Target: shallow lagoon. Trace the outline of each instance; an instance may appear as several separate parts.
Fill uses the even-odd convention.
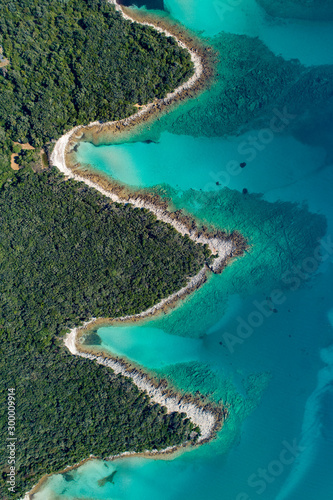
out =
[[[254,135],[257,131],[250,131],[240,136],[226,139],[184,136],[176,136],[168,132],[161,133],[158,143],[137,142],[110,146],[95,146],[91,143],[85,142],[80,145],[77,156],[79,162],[91,164],[104,173],[125,184],[140,187],[149,187],[165,183],[180,189],[192,189],[208,191],[218,191],[224,186],[241,191],[245,187],[251,192],[266,193],[270,190],[293,184],[309,177],[325,162],[326,153],[324,149],[310,147],[289,136],[276,136],[269,145],[265,145],[260,152],[248,147],[239,147],[248,143],[248,138]],[[288,152],[281,163],[281,151]],[[238,167],[241,162],[247,163],[245,168]],[[235,163],[235,168],[229,168]]]
[[[253,251],[235,263],[220,276],[212,276],[206,284],[167,315],[158,317],[135,326],[101,328],[98,332],[106,349],[129,358],[167,378],[181,391],[199,391],[215,400],[230,404],[230,417],[217,439],[211,443],[168,460],[158,460],[136,457],[117,460],[111,463],[91,461],[71,473],[71,480],[58,474],[52,477],[33,499],[176,500],[185,498],[200,499],[248,500],[258,498],[269,500],[327,500],[333,493],[331,478],[332,461],[333,365],[332,355],[333,325],[331,286],[333,276],[332,252],[323,249],[324,262],[293,290],[284,292],[284,301],[275,307],[277,312],[270,311],[260,324],[249,328],[247,337],[233,344],[228,334],[236,336],[241,322],[249,323],[251,316],[281,282],[282,267],[278,267],[275,254],[271,256],[271,270],[264,259],[266,242],[273,250],[274,234],[259,234],[265,226],[260,224],[254,232],[253,204],[238,206],[235,202],[234,214],[228,213],[225,223],[235,222],[251,229],[261,252]],[[150,186],[165,182],[176,189],[176,202],[198,216],[217,223],[216,197],[209,206],[209,190],[219,193],[225,185],[240,192],[245,186],[251,193],[261,193],[268,202],[306,202],[310,211],[326,217],[328,236],[333,232],[332,189],[333,174],[323,148],[304,145],[286,132],[283,136],[276,137],[237,175],[225,177],[225,166],[230,160],[243,161],[238,149],[243,138],[196,138],[162,132],[158,144],[135,143],[97,148],[89,144],[79,147],[79,153],[102,170],[131,185]],[[260,9],[253,3],[245,0],[225,17],[223,29],[260,36],[274,51],[288,57],[298,57],[306,64],[327,62],[326,26],[319,23],[298,23],[307,36],[303,46],[293,23],[268,20],[262,13],[254,19],[249,8]],[[212,35],[221,30],[221,20],[211,13],[213,2],[173,1],[165,0],[165,6],[174,16],[188,26]],[[203,193],[186,196],[186,190],[192,188],[206,192],[207,207],[201,207]],[[112,482],[100,487],[97,482],[117,470]],[[255,279],[261,266],[265,266],[265,279]],[[310,220],[305,216],[304,229],[305,233]],[[223,226],[223,211],[217,221]],[[268,475],[262,478],[264,468]]]

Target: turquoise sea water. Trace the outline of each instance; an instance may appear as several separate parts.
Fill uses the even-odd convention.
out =
[[[251,135],[250,131],[240,136],[227,138],[229,139],[183,136],[176,136],[168,132],[161,133],[158,143],[137,142],[110,146],[95,146],[91,143],[85,142],[80,145],[77,157],[78,161],[97,165],[99,170],[126,184],[142,187],[153,186],[157,184],[166,183],[183,190],[190,188],[207,191],[219,191],[217,184],[241,191],[245,186],[249,191],[264,193],[272,189],[311,177],[319,166],[324,165],[326,154],[325,149],[318,147],[310,147],[289,136],[276,136],[270,145],[257,153],[253,161],[248,162],[251,155],[246,147],[239,152],[239,144],[245,143]],[[235,172],[229,172],[228,166],[233,161],[237,162]],[[281,151],[288,151],[288,155],[281,164]],[[238,165],[247,160],[247,165],[243,170]]]
[[[78,159],[127,184],[148,187],[161,183],[177,208],[182,207],[201,220],[229,230],[237,229],[250,241],[251,249],[220,275],[211,276],[206,284],[170,312],[137,324],[99,328],[103,349],[133,360],[144,368],[166,378],[181,391],[200,392],[212,399],[229,405],[230,417],[216,439],[209,444],[165,460],[133,457],[107,462],[93,460],[66,475],[53,475],[35,496],[34,500],[100,499],[105,500],[176,500],[180,499],[245,500],[327,500],[333,497],[332,465],[333,425],[333,307],[332,295],[333,267],[332,153],[327,142],[313,141],[313,137],[298,139],[288,127],[255,150],[255,155],[245,151],[250,136],[258,135],[258,129],[227,137],[197,137],[169,132],[168,121],[177,129],[176,110],[165,118],[157,136],[153,126],[144,136],[157,142],[140,142],[98,147],[85,143],[79,147]],[[275,53],[298,58],[305,64],[331,63],[326,36],[331,37],[333,29],[324,23],[291,22],[268,18],[254,1],[224,2],[189,0],[164,0],[164,7],[177,19],[190,28],[203,31],[204,36],[212,36],[223,30],[260,37]],[[321,121],[313,121],[312,128],[321,137],[327,136],[327,126]],[[97,482],[115,472],[111,481],[101,486]],[[317,250],[321,239],[321,260]],[[235,168],[245,161],[245,168]]]
[[[275,18],[268,16],[255,0],[207,0],[203,1],[193,0],[164,0],[165,9],[169,11],[173,17],[186,26],[196,31],[203,31],[205,35],[212,36],[222,31],[238,34],[245,34],[262,39],[274,53],[281,54],[287,58],[298,58],[303,64],[333,64],[333,55],[330,49],[333,43],[333,23],[313,23],[306,21],[291,20]]]

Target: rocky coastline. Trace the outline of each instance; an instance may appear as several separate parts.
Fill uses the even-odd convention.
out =
[[[82,344],[78,342],[78,329],[74,327],[67,335],[64,342],[65,345],[72,354],[86,358],[96,362],[98,364],[111,368],[116,374],[120,374],[131,379],[134,384],[142,391],[148,394],[151,401],[165,407],[168,413],[178,412],[179,413],[185,413],[195,426],[201,430],[197,442],[201,444],[210,440],[221,426],[225,415],[224,410],[207,402],[203,402],[201,398],[196,398],[192,396],[182,396],[162,382],[157,382],[146,374],[143,370],[124,360],[117,357],[113,357],[104,353],[93,353]],[[90,321],[83,326],[86,328],[90,326]]]
[[[145,17],[117,4],[116,0],[109,0],[123,16],[131,21],[149,25],[169,36],[173,36],[179,45],[189,50],[195,71],[193,76],[177,89],[164,98],[141,107],[137,113],[123,120],[106,123],[95,122],[88,125],[75,127],[57,141],[50,156],[50,164],[55,166],[68,178],[72,178],[94,188],[115,202],[132,204],[136,207],[147,209],[153,212],[159,220],[171,225],[179,232],[197,242],[208,246],[216,257],[210,267],[213,272],[220,272],[231,258],[241,254],[246,246],[245,240],[238,234],[230,235],[219,233],[210,234],[197,228],[193,220],[179,213],[168,211],[166,202],[147,193],[130,193],[120,185],[112,183],[88,170],[84,171],[71,163],[70,154],[79,140],[90,140],[96,143],[100,135],[105,133],[116,134],[129,130],[134,126],[151,119],[171,104],[186,99],[195,95],[207,86],[213,74],[211,61],[213,57],[209,48],[198,44],[192,36],[176,26],[169,25],[166,21],[154,19],[153,23]],[[196,439],[171,448],[147,451],[143,453],[127,452],[115,456],[107,457],[107,461],[129,456],[161,456],[173,453],[196,442],[201,445],[213,438],[221,427],[228,414],[227,409],[212,404],[196,396],[179,394],[162,382],[157,382],[138,368],[123,360],[107,356],[103,353],[93,354],[84,350],[83,346],[78,344],[78,328],[73,328],[66,337],[64,343],[71,353],[89,359],[131,379],[140,390],[147,393],[152,401],[165,407],[168,413],[177,412],[186,414],[193,424],[200,429],[200,434]],[[119,318],[113,321],[128,321],[140,319],[149,316],[170,305],[205,282],[208,269],[206,264],[195,277],[191,278],[185,287],[146,311],[132,317]],[[22,500],[30,500],[50,475],[45,475]],[[82,465],[88,460],[99,458],[92,455],[78,463],[67,467],[58,473],[67,472]],[[90,327],[100,321],[106,322],[106,318],[97,320],[93,319],[84,325],[83,329]]]

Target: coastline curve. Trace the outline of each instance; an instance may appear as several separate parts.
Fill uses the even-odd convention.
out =
[[[150,23],[140,21],[140,24],[148,25],[168,36],[172,36],[181,47],[189,51],[195,71],[192,77],[164,98],[144,106],[136,113],[122,120],[102,124],[98,121],[85,125],[78,125],[58,139],[50,156],[50,164],[55,167],[67,177],[84,183],[88,186],[94,188],[114,202],[123,203],[129,203],[136,207],[148,209],[156,215],[157,219],[171,225],[179,232],[197,243],[206,244],[217,257],[210,269],[214,272],[221,272],[229,259],[242,253],[246,245],[244,240],[241,245],[237,245],[231,236],[223,237],[216,235],[209,237],[189,228],[187,224],[172,217],[165,208],[139,197],[123,198],[111,190],[107,190],[97,183],[81,175],[77,175],[69,166],[66,160],[66,156],[69,151],[71,142],[77,140],[83,129],[95,127],[101,128],[110,126],[116,128],[136,125],[142,118],[159,112],[164,106],[168,106],[190,90],[203,78],[204,71],[200,56],[176,36],[165,29]],[[114,372],[130,378],[139,390],[147,393],[152,401],[166,407],[168,413],[176,412],[185,413],[200,430],[201,434],[197,442],[202,444],[212,439],[222,425],[227,413],[224,409],[201,404],[194,397],[191,401],[185,400],[176,392],[157,387],[147,375],[127,365],[124,361],[115,358],[90,354],[80,350],[77,346],[77,336],[78,328],[73,328],[64,339],[64,344],[72,354],[90,359],[100,364],[111,368]],[[126,321],[135,318],[142,318],[154,314],[165,306],[177,300],[198,287],[206,281],[206,275],[209,268],[205,265],[196,276],[192,277],[187,285],[177,292],[166,298],[149,309],[136,315],[116,319],[120,321]],[[153,456],[175,452],[179,448],[191,444],[187,442],[177,447],[167,448],[163,450],[152,450],[143,453],[147,456]],[[108,0],[124,18],[132,22],[138,22],[126,13],[116,0]],[[34,493],[49,475],[42,478],[24,497],[23,500],[31,500]],[[68,470],[79,467],[84,462],[98,457],[92,455],[81,462],[66,468]],[[134,452],[125,452],[119,455],[107,458],[110,460],[124,456],[139,455]],[[94,318],[83,325],[83,329],[94,322]]]

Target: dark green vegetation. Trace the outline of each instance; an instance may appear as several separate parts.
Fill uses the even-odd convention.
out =
[[[178,415],[167,416],[161,407],[149,404],[149,398],[139,392],[131,382],[92,362],[71,356],[62,345],[62,335],[67,329],[93,316],[118,316],[140,312],[181,287],[185,282],[185,276],[196,274],[208,257],[208,251],[181,237],[173,228],[159,222],[147,211],[110,203],[95,191],[71,181],[67,182],[55,171],[33,174],[28,167],[46,161],[39,155],[41,145],[47,150],[52,142],[73,126],[97,120],[116,120],[131,115],[136,103],[143,104],[174,89],[193,72],[190,56],[171,39],[148,28],[125,21],[105,0],[0,0],[0,44],[10,64],[0,70],[0,421],[1,462],[0,469],[1,499],[20,498],[43,474],[54,472],[94,454],[104,457],[130,450],[140,451],[178,444],[188,439],[193,424]],[[16,494],[8,493],[6,481],[8,472],[6,441],[8,436],[6,402],[7,390],[13,386],[16,391]],[[10,153],[19,153],[18,163],[23,169],[16,175],[9,167]],[[36,147],[34,151],[22,151],[12,141],[27,142]]]
[[[0,398],[1,446],[2,460],[6,460],[5,445],[7,433],[6,396],[8,387],[16,387],[17,419],[17,498],[45,473],[59,470],[67,464],[73,464],[93,453],[100,456],[107,456],[127,450],[141,451],[150,448],[160,448],[186,441],[192,426],[178,415],[166,416],[158,405],[152,407],[145,396],[136,389],[131,382],[90,361],[71,356],[61,345],[61,336],[66,328],[95,316],[118,316],[140,312],[181,287],[185,282],[184,276],[194,275],[202,266],[209,253],[204,247],[194,244],[188,237],[183,237],[168,225],[158,222],[150,211],[111,203],[96,191],[73,181],[64,182],[62,175],[54,171],[38,174],[22,171],[0,188],[1,237],[0,242],[0,368],[2,377]],[[1,469],[3,488],[6,469],[2,461]],[[0,498],[7,498],[5,491]]]
[[[164,96],[192,74],[193,66],[188,52],[180,48],[172,38],[168,38],[150,28],[124,20],[106,0],[11,0],[0,0],[0,44],[11,64],[4,71],[0,70],[0,173],[3,181],[8,175],[11,140],[29,142],[35,146],[41,146],[76,125],[98,120],[103,121],[116,120],[134,113],[134,103],[143,104]]]
[[[318,20],[327,21],[333,19],[333,5],[331,0],[256,0],[266,11],[269,15],[285,18],[292,18],[310,20]]]
[[[45,473],[57,472],[69,464],[73,465],[91,454],[106,457],[128,450],[143,451],[148,448],[161,448],[182,442],[188,437],[192,427],[192,423],[183,420],[179,414],[165,415],[159,406],[149,404],[149,398],[142,393],[127,379],[115,375],[108,369],[84,359],[71,356],[64,349],[48,348],[41,353],[31,345],[28,351],[18,333],[16,339],[6,344],[0,343],[1,393],[0,397],[1,413],[1,463],[0,492],[2,500],[20,498]],[[16,437],[18,438],[16,450],[16,494],[9,493],[6,486],[7,458],[6,440],[7,435],[6,414],[6,401],[7,387],[16,387],[17,419]]]
[[[174,228],[158,221],[152,213],[145,209],[134,208],[130,205],[112,204],[96,191],[74,181],[63,182],[63,175],[53,172],[37,175],[25,173],[20,174],[8,185],[3,186],[0,192],[1,233],[0,246],[1,323],[10,332],[19,328],[25,329],[25,344],[49,345],[55,335],[61,333],[61,329],[92,317],[117,317],[141,312],[182,287],[186,281],[184,277],[196,274],[202,266],[209,253],[203,246],[197,245],[186,236],[182,237]]]

